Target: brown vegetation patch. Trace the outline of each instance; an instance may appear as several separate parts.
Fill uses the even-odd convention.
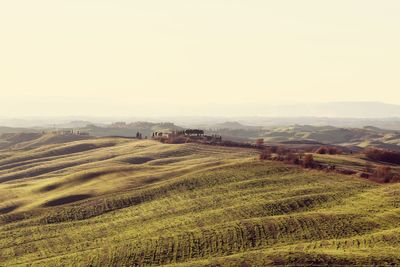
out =
[[[319,147],[319,148],[315,150],[315,153],[320,154],[327,154],[332,155],[341,154],[342,152],[337,147],[327,146],[323,146]]]

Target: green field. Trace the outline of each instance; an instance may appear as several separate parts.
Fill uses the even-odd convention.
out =
[[[355,177],[304,169],[277,162],[266,161],[260,162],[254,150],[192,144],[169,145],[147,140],[137,140],[122,138],[99,138],[66,143],[0,151],[0,266],[154,266],[158,265],[177,266],[255,266],[276,265],[309,266],[322,265],[400,265],[400,184],[379,184]]]

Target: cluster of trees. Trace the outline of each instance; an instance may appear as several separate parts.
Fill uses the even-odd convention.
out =
[[[364,172],[360,175],[361,177],[370,179],[386,183],[392,182],[396,182],[400,181],[400,177],[398,173],[395,172],[392,168],[392,167],[386,165],[382,165],[375,167],[369,162],[367,162],[364,168]]]
[[[248,148],[254,148],[254,145],[249,143],[237,142],[235,141],[225,140],[219,143],[219,144],[223,146],[235,147]]]
[[[210,136],[211,135],[207,135],[205,136],[207,140],[219,141],[220,143],[222,140],[222,136],[220,135],[213,134]]]
[[[264,139],[262,138],[258,139],[257,139],[255,144],[257,148],[258,147],[260,148],[263,147],[264,143]]]
[[[173,131],[169,134],[172,135],[177,136],[181,135],[194,136],[203,136],[204,134],[204,130],[196,129],[185,129],[187,130],[177,131]],[[153,132],[152,135],[152,137],[159,137],[163,136],[163,133],[161,132]]]
[[[157,132],[152,132],[152,138],[159,141],[163,143],[174,144],[188,143],[192,142],[199,143],[214,145],[230,146],[241,147],[252,147],[252,145],[243,143],[231,142],[227,141],[227,142],[222,141],[222,136],[215,134],[209,135],[205,135],[205,131],[198,129],[186,129],[188,130],[173,131],[169,133]]]
[[[266,148],[261,152],[260,156],[260,160],[272,160],[281,161],[290,164],[298,165],[307,168],[323,170],[328,171],[333,171],[342,174],[349,175],[353,175],[357,173],[357,171],[352,169],[340,168],[336,168],[336,166],[332,164],[325,164],[318,162],[314,160],[313,154],[309,153],[304,153],[301,151],[294,149],[288,149],[282,146],[278,147],[274,146]],[[400,176],[394,172],[390,166],[382,166],[374,167],[371,163],[367,163],[364,171],[360,173],[360,177],[386,183],[400,181]],[[329,152],[329,149],[326,149],[326,153],[338,153],[336,149]]]
[[[392,173],[392,168],[389,166],[378,166],[375,170],[375,176],[378,178],[382,178],[384,182],[390,182],[392,179],[394,175],[393,171]]]
[[[373,148],[369,148],[364,151],[364,153],[368,159],[378,161],[395,164],[400,164],[400,152],[393,151],[384,149]]]
[[[400,181],[400,175],[392,169],[394,168],[387,165],[382,165],[375,167],[368,161],[365,166],[364,172],[362,175],[363,177],[375,180],[386,183],[392,182],[396,182]],[[393,151],[385,149],[371,148],[367,148],[364,152],[365,156],[369,159],[375,161],[383,162],[393,164],[400,164],[400,152]]]
[[[315,153],[320,154],[327,154],[332,155],[341,154],[342,152],[341,150],[336,147],[328,146],[322,146],[315,150]]]
[[[186,129],[184,132],[185,135],[191,135],[200,136],[204,135],[204,130],[196,129]]]
[[[264,149],[260,155],[260,160],[271,160],[282,161],[290,164],[299,165],[305,168],[315,168],[319,166],[314,160],[313,154],[307,154],[292,150],[286,148],[282,146],[277,147],[273,146]]]
[[[163,133],[161,132],[153,132],[152,135],[153,138],[158,137],[162,137],[163,135]]]

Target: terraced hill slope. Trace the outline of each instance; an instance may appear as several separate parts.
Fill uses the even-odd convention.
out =
[[[92,266],[263,266],[272,264],[309,265],[325,264],[348,265],[379,265],[400,264],[400,184],[381,185],[354,177],[303,169],[272,162],[259,162],[253,150],[191,144],[171,145],[120,138],[101,138],[15,151],[2,150],[0,156],[0,265],[55,266],[59,265]]]

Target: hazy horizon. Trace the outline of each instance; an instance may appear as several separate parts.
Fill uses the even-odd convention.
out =
[[[372,101],[400,104],[400,77],[398,73],[400,58],[400,36],[398,32],[400,25],[400,1],[377,2],[356,0],[327,2],[317,1],[230,1],[224,0],[202,1],[174,0],[170,1],[48,0],[3,1],[0,5],[0,32],[2,39],[0,46],[0,115],[9,117],[28,116],[114,116],[241,115],[268,115],[256,110],[243,110],[243,107],[335,102],[340,101]]]
[[[125,113],[108,113],[109,108],[103,107],[103,112],[94,114],[90,112],[86,113],[82,113],[79,105],[73,104],[72,109],[65,113],[58,113],[56,112],[46,113],[47,106],[39,106],[36,111],[42,109],[43,113],[21,114],[17,114],[9,115],[4,113],[0,114],[0,119],[17,120],[44,120],[48,119],[65,120],[111,121],[126,120],[130,121],[135,120],[154,120],[159,121],[178,118],[219,118],[226,118],[226,120],[241,118],[302,118],[308,117],[312,118],[355,119],[381,119],[400,118],[400,105],[391,104],[380,102],[364,101],[353,102],[345,101],[341,102],[302,103],[281,105],[277,104],[260,104],[254,103],[248,104],[244,103],[240,104],[210,104],[205,107],[200,105],[192,104],[186,106],[175,104],[164,104],[161,113],[156,104],[150,105],[136,105]],[[122,108],[128,107],[114,103],[108,103]],[[57,106],[56,102],[51,104],[56,108]]]

